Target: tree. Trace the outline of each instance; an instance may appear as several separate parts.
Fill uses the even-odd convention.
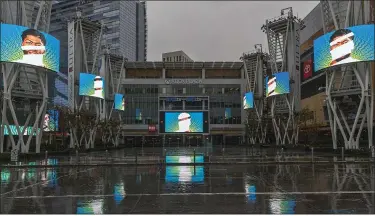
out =
[[[310,143],[310,144],[314,144],[317,140],[319,131],[319,127],[320,128],[326,124],[317,121],[315,114],[315,112],[309,109],[311,108],[307,107],[306,107],[302,109],[298,115],[298,126],[301,130],[305,136],[305,144]]]

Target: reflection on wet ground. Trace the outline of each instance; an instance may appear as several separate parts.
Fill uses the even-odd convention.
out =
[[[316,165],[308,164],[302,165],[225,165],[195,166],[180,166],[106,167],[70,167],[48,168],[1,168],[1,214],[14,213],[92,214],[113,213],[229,213],[260,213],[287,214],[312,213],[333,213],[374,214],[375,205],[375,164],[338,164]],[[46,164],[59,164],[59,159],[49,159]]]

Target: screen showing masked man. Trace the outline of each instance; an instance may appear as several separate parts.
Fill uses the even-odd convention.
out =
[[[121,110],[125,110],[126,103],[125,98],[126,97],[122,97],[122,105]]]
[[[178,119],[178,123],[179,129],[175,132],[191,132],[190,128],[191,122],[191,118],[190,114],[186,113],[181,113],[180,115],[179,113]]]
[[[43,34],[40,32],[34,29],[28,29],[24,31],[23,30],[22,36],[21,34],[22,40],[21,48],[23,52],[23,58],[19,60],[18,60],[14,62],[29,64],[44,67],[43,59],[46,52],[46,40]]]
[[[351,54],[353,51],[355,47],[354,40],[354,34],[351,30],[347,29],[340,29],[335,32],[330,38],[330,51],[332,58],[330,65],[331,66],[347,63],[355,62],[359,60],[352,58]]]
[[[96,76],[94,79],[94,94],[90,95],[91,96],[96,97],[103,98],[103,78],[99,76]]]

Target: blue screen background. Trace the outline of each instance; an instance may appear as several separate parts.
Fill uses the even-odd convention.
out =
[[[23,58],[23,52],[21,48],[22,40],[21,36],[23,31],[30,29],[27,27],[9,24],[1,24],[0,38],[1,44],[0,49],[1,53],[0,57],[0,61],[9,62],[13,62]],[[45,36],[46,42],[46,52],[44,56],[44,60],[43,61],[47,69],[57,72],[59,71],[60,63],[60,41],[51,35],[44,32],[40,32]]]
[[[125,107],[122,107],[122,100],[124,96],[125,95],[116,93],[114,99],[114,109],[120,110],[124,111],[125,109]]]
[[[248,109],[253,108],[254,100],[254,96],[253,92],[247,92],[246,94],[245,92],[244,98],[245,96],[245,100],[244,109]]]
[[[173,132],[180,133],[176,131],[180,130],[179,129],[178,122],[178,117],[182,112],[165,112],[165,132],[168,133],[175,133]],[[203,112],[185,112],[188,113],[191,117],[191,122],[190,129],[192,133],[203,133]]]
[[[374,39],[375,41],[374,33],[375,29],[373,24],[369,25],[353,26],[345,29],[351,30],[354,34],[354,42],[355,46],[352,53],[352,57],[360,61],[371,61],[375,60]],[[322,36],[314,40],[314,71],[316,72],[323,69],[330,67],[330,62],[331,64],[332,58],[330,52],[330,41],[329,43],[330,37],[334,34],[335,30]]]

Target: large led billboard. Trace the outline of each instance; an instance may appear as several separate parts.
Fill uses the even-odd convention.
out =
[[[160,133],[208,133],[208,111],[172,111],[170,112],[160,112],[160,123],[159,127],[160,129]]]
[[[249,92],[245,93],[245,94],[243,98],[243,109],[248,109],[253,108],[254,104],[253,106],[254,102],[254,96],[253,92]]]
[[[0,39],[1,44],[0,49],[1,52],[0,59],[1,62],[8,62],[19,63],[42,67],[53,71],[58,72],[60,65],[60,41],[54,37],[46,33],[37,30],[22,26],[7,24],[1,23]]]
[[[43,131],[58,131],[59,121],[59,111],[57,110],[47,110],[47,111],[44,117],[43,126]]]
[[[354,26],[344,29],[340,29],[326,34],[314,40],[314,66],[315,72],[332,66],[340,65],[348,63],[366,61],[372,61],[375,59],[374,40],[375,40],[374,33],[374,24],[367,25]]]
[[[125,109],[125,98],[123,94],[120,94],[116,93],[114,97],[114,109],[124,111]]]
[[[280,73],[276,73],[269,77],[268,76],[265,78],[266,92],[266,97],[284,94],[290,93],[289,73],[287,72],[278,72]]]
[[[79,88],[79,95],[83,96],[87,96],[99,98],[104,99],[105,92],[104,87],[104,78],[101,78],[103,77],[92,74],[84,73],[80,73]]]

